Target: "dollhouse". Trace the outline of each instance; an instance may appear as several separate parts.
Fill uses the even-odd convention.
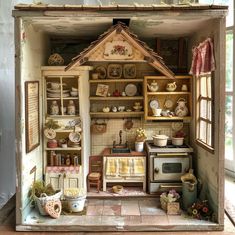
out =
[[[223,6],[194,4],[188,5],[108,6],[48,5],[18,4],[13,12],[15,19],[16,64],[16,138],[17,186],[16,229],[20,231],[53,231],[138,231],[223,230],[224,121],[225,46],[225,19],[227,7]],[[51,186],[46,192],[56,191],[54,195],[34,196],[40,182]],[[190,191],[184,188],[190,184]],[[31,207],[33,200],[36,207]]]

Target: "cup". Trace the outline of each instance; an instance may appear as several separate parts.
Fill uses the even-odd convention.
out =
[[[183,84],[181,88],[181,91],[188,91],[188,88],[186,84]]]
[[[99,77],[99,73],[92,73],[92,79],[98,79]]]
[[[123,112],[125,110],[125,106],[118,106],[118,110],[119,112]]]
[[[158,108],[152,108],[153,116],[161,116],[162,109]]]

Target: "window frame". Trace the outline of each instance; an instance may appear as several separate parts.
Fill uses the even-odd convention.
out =
[[[196,144],[197,144],[203,148],[211,153],[214,153],[214,102],[214,88],[213,73],[211,72],[209,73],[202,74],[197,77],[196,78],[196,106]],[[209,114],[209,110],[207,105],[206,112],[206,118],[201,116],[201,101],[203,100],[207,102],[208,105],[208,103],[209,102],[211,102],[210,109],[211,107],[211,120],[208,118]],[[206,142],[201,139],[200,136],[200,129],[201,131],[200,122],[202,121],[207,124],[206,125]],[[206,77],[206,96],[202,96],[201,91],[201,79],[202,77]],[[210,132],[211,140],[211,144],[208,144],[208,126],[211,125],[211,134]],[[210,84],[211,88],[210,93],[209,90],[208,77],[210,77]],[[207,95],[210,94],[211,98]]]

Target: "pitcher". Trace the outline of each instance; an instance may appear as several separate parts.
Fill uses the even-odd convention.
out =
[[[187,116],[188,112],[188,109],[186,105],[187,101],[183,98],[179,98],[179,100],[177,102],[178,105],[177,106],[175,109],[175,115],[180,117],[184,117]]]

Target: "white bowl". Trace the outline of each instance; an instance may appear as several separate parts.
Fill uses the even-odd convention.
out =
[[[172,137],[172,144],[176,146],[178,146],[183,145],[184,137]]]
[[[78,96],[78,92],[76,91],[70,91],[70,95],[73,97],[77,97]]]
[[[152,135],[154,145],[156,146],[163,147],[167,145],[168,136],[164,135],[154,135],[153,137]]]
[[[72,91],[77,92],[78,92],[78,89],[74,87],[72,87]]]

